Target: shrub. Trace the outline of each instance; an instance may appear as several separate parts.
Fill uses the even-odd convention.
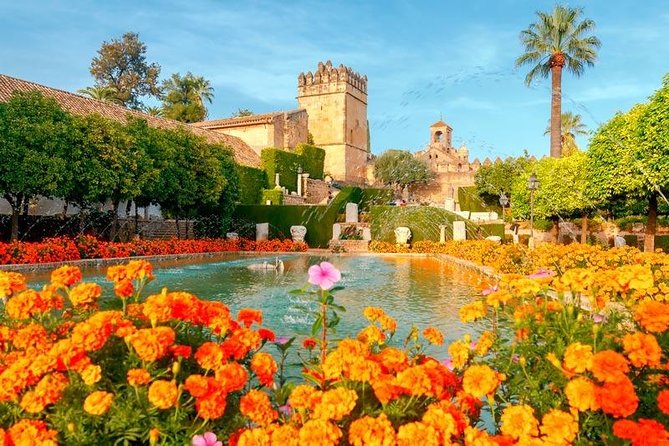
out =
[[[261,205],[266,205],[267,201],[270,201],[272,205],[283,205],[283,194],[282,190],[272,189],[263,189],[262,192],[262,200]]]
[[[268,186],[267,176],[265,171],[251,167],[238,165],[237,168],[239,180],[239,203],[244,204],[257,204],[261,203],[262,195],[262,190]]]
[[[311,179],[323,179],[323,172],[325,156],[325,150],[310,144],[300,144],[295,149],[295,153],[300,156],[300,163],[305,173],[309,173]]]

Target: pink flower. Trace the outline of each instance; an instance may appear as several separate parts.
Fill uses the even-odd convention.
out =
[[[537,272],[533,274],[528,276],[528,278],[532,279],[536,279],[549,278],[555,275],[554,271],[541,268]]]
[[[486,296],[495,292],[498,290],[498,286],[496,284],[495,286],[484,289],[481,294],[484,296]]]
[[[222,442],[217,440],[217,436],[211,432],[207,432],[203,435],[195,435],[192,440],[192,446],[222,446]]]
[[[341,273],[330,262],[321,262],[320,265],[314,265],[309,268],[308,273],[309,277],[308,282],[311,284],[320,286],[321,289],[326,290],[332,288],[335,283],[341,280]]]

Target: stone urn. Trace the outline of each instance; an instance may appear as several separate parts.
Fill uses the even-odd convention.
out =
[[[408,243],[412,236],[411,231],[408,227],[397,227],[394,232],[396,237],[396,243],[405,245],[408,244]]]
[[[291,226],[290,231],[292,239],[295,242],[304,242],[305,237],[307,232],[307,228],[304,226]]]

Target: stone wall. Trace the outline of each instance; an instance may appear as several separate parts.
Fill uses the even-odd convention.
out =
[[[428,202],[443,204],[446,198],[452,198],[457,201],[459,187],[466,187],[475,185],[474,172],[444,172],[436,174],[435,178],[431,183],[414,187],[411,191],[414,197],[417,201]]]
[[[305,197],[303,197],[296,195],[284,194],[283,199],[283,205],[302,205],[306,204],[306,201]]]
[[[275,125],[272,123],[260,122],[262,123],[247,124],[236,127],[230,127],[211,130],[232,136],[237,137],[246,142],[259,156],[263,148],[270,147],[275,147]],[[280,141],[283,141],[283,135],[281,135]]]
[[[317,204],[326,203],[328,198],[328,193],[330,189],[328,184],[325,181],[308,178],[306,180],[306,202],[309,204]]]

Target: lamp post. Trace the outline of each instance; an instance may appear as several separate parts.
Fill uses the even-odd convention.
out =
[[[533,202],[534,192],[538,189],[539,185],[539,181],[535,173],[533,172],[528,179],[528,183],[527,187],[530,192],[530,240],[533,246],[534,245],[533,230],[533,216],[534,218],[533,209]]]
[[[509,202],[509,200],[504,191],[502,191],[499,198],[499,202],[502,208],[502,220],[504,223],[505,213],[505,207]]]

